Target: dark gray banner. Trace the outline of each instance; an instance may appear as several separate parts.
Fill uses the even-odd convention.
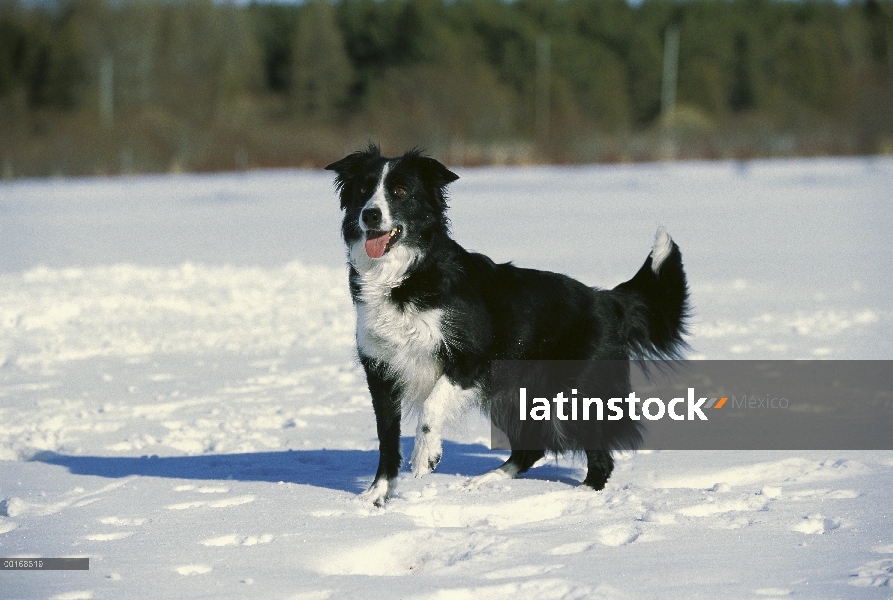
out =
[[[0,570],[89,570],[89,558],[0,558]]]
[[[620,449],[634,447],[659,450],[893,450],[893,361],[689,361],[632,363],[624,361],[494,361],[491,371],[491,405],[492,447],[502,449],[570,451],[592,448]]]

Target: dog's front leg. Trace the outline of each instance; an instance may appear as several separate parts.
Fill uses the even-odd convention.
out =
[[[364,356],[360,358],[366,371],[368,384],[375,414],[379,444],[379,463],[375,478],[369,489],[360,495],[361,500],[381,507],[386,503],[395,490],[397,477],[401,462],[400,439],[401,404],[398,385],[383,373],[379,365]]]
[[[442,375],[423,404],[416,433],[413,453],[410,460],[414,477],[419,477],[433,471],[442,458],[442,432],[445,424],[456,416],[471,403],[474,396],[473,391],[464,389],[450,381],[446,375]]]
[[[437,422],[434,414],[423,409],[416,432],[413,451],[410,461],[414,477],[422,476],[433,471],[442,458],[442,449],[441,426]]]

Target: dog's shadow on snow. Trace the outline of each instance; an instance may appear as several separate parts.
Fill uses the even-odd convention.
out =
[[[378,451],[318,449],[250,453],[163,457],[154,456],[132,457],[77,456],[48,452],[39,453],[31,460],[65,467],[73,474],[118,478],[132,476],[162,477],[174,479],[282,482],[309,485],[354,493],[361,492],[369,486],[378,464]],[[481,444],[463,444],[443,440],[444,457],[436,470],[437,474],[472,476],[482,474],[499,466],[508,456],[508,451],[493,451]],[[561,466],[553,463],[532,469],[521,477],[565,482],[573,486],[580,482],[572,476],[576,470],[571,466]],[[405,437],[402,441],[405,458],[411,454],[412,438]],[[401,478],[409,475],[406,465],[401,469]]]

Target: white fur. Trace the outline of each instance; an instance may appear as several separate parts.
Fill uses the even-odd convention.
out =
[[[401,309],[391,301],[391,290],[400,285],[407,271],[417,258],[417,252],[398,244],[379,259],[368,259],[362,239],[354,244],[350,252],[350,259],[360,276],[360,294],[355,306],[357,313],[357,346],[360,354],[383,362],[403,385],[403,403],[411,408],[427,398],[441,374],[441,366],[434,356],[443,342],[441,327],[442,311],[438,309],[420,310],[410,305]]]
[[[395,490],[396,486],[396,479],[379,479],[372,484],[369,489],[359,495],[359,501],[364,504],[372,504],[379,507],[383,506],[391,496]]]
[[[381,258],[375,259],[369,257],[366,252],[365,245],[365,239],[361,238],[352,244],[348,250],[348,258],[350,262],[362,277],[362,285],[389,290],[400,285],[405,277],[407,272],[419,257],[418,252],[402,244],[398,244],[390,248]]]
[[[378,227],[378,231],[388,231],[392,229],[394,225],[393,220],[390,213],[385,190],[385,180],[390,167],[390,162],[385,162],[374,193],[364,206],[363,210],[370,208],[377,208],[381,211],[382,217],[381,223]],[[359,227],[365,233],[368,229],[360,218]]]
[[[442,455],[442,431],[445,425],[455,420],[466,408],[474,403],[480,392],[476,389],[464,389],[449,381],[448,377],[441,375],[430,394],[424,401],[421,407],[413,452],[410,460],[414,477],[418,477],[429,473],[440,459]],[[428,431],[423,431],[427,427]]]
[[[672,251],[672,240],[665,228],[661,225],[656,233],[652,251],[652,269],[654,273],[658,273],[663,263]]]

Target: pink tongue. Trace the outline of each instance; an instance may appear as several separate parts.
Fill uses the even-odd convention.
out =
[[[390,237],[388,232],[370,232],[367,233],[367,238],[365,244],[366,253],[371,258],[381,258],[386,250]]]

